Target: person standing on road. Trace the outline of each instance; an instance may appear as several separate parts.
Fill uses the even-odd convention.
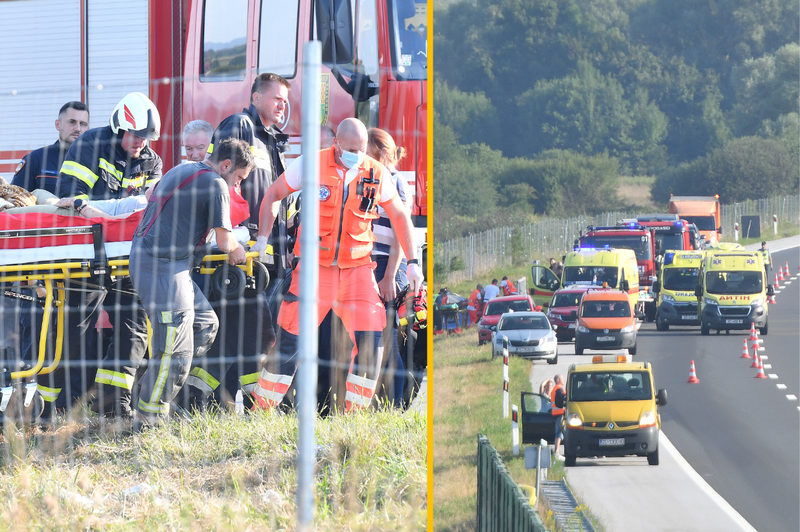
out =
[[[563,437],[562,424],[563,417],[565,410],[564,406],[558,408],[559,401],[563,405],[565,400],[564,381],[564,376],[559,374],[554,377],[554,385],[550,393],[552,408],[551,413],[554,419],[555,429],[554,456],[559,460],[563,460],[563,456],[560,452],[560,448]]]
[[[761,241],[761,247],[760,251],[763,257],[764,263],[765,272],[767,276],[772,267],[771,266],[772,262],[771,255],[770,251],[766,248],[766,241]]]
[[[476,289],[472,291],[468,299],[467,307],[469,318],[469,325],[476,324],[481,318],[482,313],[483,291],[483,285],[479,283],[476,285]]]
[[[334,147],[320,151],[320,182],[318,190],[310,191],[319,202],[320,212],[319,266],[312,264],[304,266],[301,258],[293,274],[290,288],[281,306],[277,321],[279,328],[279,367],[276,374],[264,367],[253,395],[261,408],[270,408],[281,404],[291,385],[298,364],[300,267],[317,267],[319,283],[318,325],[331,308],[340,317],[354,344],[346,385],[345,407],[347,411],[369,407],[376,388],[379,368],[376,362],[382,358],[381,338],[385,323],[385,310],[380,298],[372,267],[372,221],[378,218],[377,209],[379,205],[384,208],[407,259],[407,275],[411,289],[416,293],[423,279],[408,213],[383,165],[366,155],[368,135],[365,125],[355,118],[347,118],[338,125]],[[280,208],[281,200],[301,188],[301,164],[295,162],[267,191],[261,208],[259,228],[261,238],[270,231]]]
[[[186,381],[193,359],[206,353],[216,337],[219,321],[210,304],[191,277],[192,268],[205,254],[205,248],[213,228],[217,245],[223,253],[229,253],[228,262],[232,266],[246,261],[245,249],[235,239],[231,227],[229,187],[235,186],[248,176],[255,164],[247,144],[234,138],[219,142],[205,162],[177,166],[167,173],[154,191],[132,241],[129,263],[131,278],[151,323],[153,352],[146,370],[141,379],[137,409],[140,415],[135,428],[141,428],[143,424],[154,424],[169,414],[170,404]]]
[[[498,281],[495,277],[490,285],[487,285],[484,289],[484,293],[483,302],[485,303],[496,297],[498,297],[500,293],[500,289],[498,285]]]

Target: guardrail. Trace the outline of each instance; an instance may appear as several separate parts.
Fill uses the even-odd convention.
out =
[[[510,475],[506,467],[485,435],[478,435],[477,472],[477,532],[546,532],[547,530],[536,511],[530,504]]]
[[[568,218],[547,218],[519,227],[506,226],[434,244],[434,263],[444,271],[446,285],[471,279],[500,267],[517,263],[527,263],[536,258],[548,257],[559,258],[571,249],[581,230],[590,225],[603,226],[615,225],[619,220],[653,212],[628,212],[614,211],[592,216],[579,216]],[[778,223],[800,224],[800,196],[792,195],[745,201],[722,206],[721,218],[723,241],[734,241],[734,224],[741,221],[742,216],[759,215],[761,233],[767,241],[772,235],[773,216],[777,217]]]

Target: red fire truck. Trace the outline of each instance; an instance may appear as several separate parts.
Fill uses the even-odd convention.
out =
[[[668,250],[690,250],[694,249],[691,240],[691,233],[688,221],[678,219],[678,215],[672,214],[649,214],[637,216],[636,220],[625,220],[624,222],[634,222],[653,231],[655,239],[655,247],[657,255],[662,255]]]
[[[655,316],[655,302],[652,291],[652,284],[656,279],[656,262],[655,243],[651,230],[634,222],[614,227],[604,227],[588,226],[586,232],[581,233],[577,245],[582,248],[623,248],[632,249],[636,255],[639,274],[639,294],[638,313],[650,319]]]
[[[5,126],[0,129],[0,175],[9,181],[20,159],[31,150],[53,143],[57,136],[53,123],[62,104],[70,100],[82,100],[90,106],[90,128],[106,125],[114,105],[128,92],[142,91],[156,103],[162,118],[161,138],[152,145],[163,160],[165,171],[182,161],[181,131],[188,120],[203,119],[216,126],[223,118],[248,106],[251,83],[260,72],[276,72],[292,82],[288,110],[281,128],[290,135],[290,158],[300,154],[300,112],[303,46],[310,39],[323,43],[323,69],[319,95],[322,124],[335,128],[343,118],[356,116],[369,126],[385,129],[408,154],[398,167],[415,195],[412,215],[418,231],[418,245],[424,248],[427,211],[427,2],[423,0],[181,0],[130,0],[124,3],[95,0],[76,0],[54,3],[37,0],[0,2],[0,19],[7,23],[0,39],[7,60],[0,86],[0,116]]]

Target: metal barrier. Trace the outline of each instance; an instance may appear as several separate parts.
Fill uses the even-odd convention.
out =
[[[530,504],[508,472],[506,467],[485,435],[478,435],[477,472],[477,532],[546,532],[547,530],[536,511]]]

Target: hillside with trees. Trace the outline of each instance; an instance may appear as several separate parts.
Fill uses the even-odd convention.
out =
[[[434,173],[435,237],[442,239],[544,215],[555,216],[626,209],[617,191],[628,176],[653,175],[652,200],[665,206],[671,191],[683,194],[719,194],[724,202],[798,192],[800,165],[800,4],[795,0],[480,0],[434,1]]]

